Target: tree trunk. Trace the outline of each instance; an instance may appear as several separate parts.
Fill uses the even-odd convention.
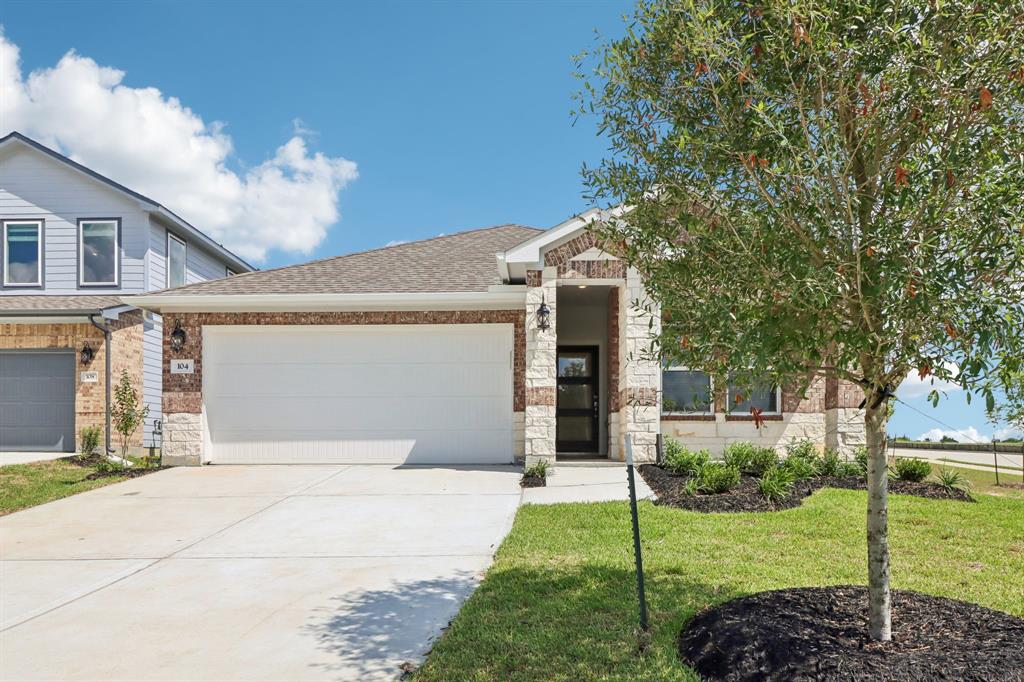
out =
[[[890,574],[887,515],[888,511],[888,472],[886,458],[886,405],[884,401],[873,409],[878,397],[869,392],[865,420],[868,454],[867,486],[868,490],[867,521],[869,602],[869,633],[871,638],[878,641],[890,641],[891,635],[890,592]]]

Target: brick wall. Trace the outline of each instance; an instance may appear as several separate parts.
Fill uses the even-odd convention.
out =
[[[75,385],[76,443],[82,429],[91,426],[105,429],[105,347],[103,333],[89,323],[58,324],[0,324],[0,349],[60,349],[73,350],[76,355]],[[127,370],[142,399],[143,357],[143,329],[141,312],[123,313],[118,320],[111,321],[113,354],[112,359],[112,383],[116,384],[122,369]],[[80,364],[79,353],[87,341],[92,348],[95,356],[87,366]],[[81,383],[81,371],[97,371],[99,376],[97,383]],[[135,446],[143,445],[141,427],[130,443]],[[117,437],[114,433],[112,445],[117,445]]]

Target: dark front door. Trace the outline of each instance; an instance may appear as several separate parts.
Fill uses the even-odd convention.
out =
[[[598,452],[599,385],[598,380],[598,348],[593,346],[561,346],[557,352],[556,444],[558,452]]]

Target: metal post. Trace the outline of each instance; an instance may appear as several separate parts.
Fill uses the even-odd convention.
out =
[[[993,440],[992,444],[992,449],[993,457],[995,472],[996,485],[999,486],[1000,484],[999,475],[998,460],[997,447],[995,442]]]
[[[631,434],[626,434],[625,439],[627,473],[630,499],[630,503],[635,561],[640,621],[641,629],[646,632],[649,628],[645,591],[639,528],[637,503],[635,483],[634,464],[631,439]]]

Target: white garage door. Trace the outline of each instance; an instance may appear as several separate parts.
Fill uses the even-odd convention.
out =
[[[513,325],[509,324],[472,325],[298,326],[203,327],[203,388],[206,429],[206,459],[215,463],[502,463],[512,462],[512,365]]]

